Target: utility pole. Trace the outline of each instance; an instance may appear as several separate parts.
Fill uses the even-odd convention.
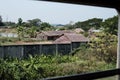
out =
[[[117,51],[117,68],[119,68],[120,70],[120,9],[117,9],[118,15],[118,38]],[[117,78],[117,80],[120,80],[120,75],[118,75]]]

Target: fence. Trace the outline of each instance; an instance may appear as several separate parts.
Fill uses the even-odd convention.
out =
[[[40,44],[26,45],[8,45],[0,46],[0,57],[2,57],[2,58],[7,56],[20,58],[27,57],[28,57],[29,54],[34,55],[35,54],[39,54],[52,55],[57,54],[55,53],[62,54],[63,55],[68,54],[74,49],[79,47],[83,42],[82,43],[78,42],[74,43],[68,44]]]

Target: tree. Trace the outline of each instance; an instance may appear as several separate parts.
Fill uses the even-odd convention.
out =
[[[4,26],[4,23],[2,21],[2,17],[0,15],[0,26]]]
[[[72,22],[71,20],[68,24],[64,25],[64,28],[62,29],[70,30],[71,29],[75,29],[74,24],[73,20]]]
[[[42,24],[41,22],[40,29],[40,30],[44,30],[48,31],[49,30],[53,30],[55,28],[49,24],[50,23],[44,22]]]
[[[80,22],[76,22],[74,25],[75,28],[81,28],[86,31],[87,31],[92,27],[96,29],[100,29],[101,28],[102,20],[103,19],[97,18],[92,18],[94,19],[89,19],[85,21]]]
[[[33,26],[26,31],[30,38],[35,38],[36,36],[37,28],[34,26]]]
[[[37,19],[28,20],[28,23],[31,25],[29,26],[33,26],[40,27],[41,21],[40,19],[36,18]]]
[[[21,24],[25,27],[29,27],[27,28],[31,27],[30,23],[26,22],[24,22]]]
[[[59,28],[57,29],[59,30],[66,30],[66,27],[61,27]]]
[[[2,17],[0,15],[0,22],[2,22]]]
[[[118,29],[118,16],[114,16],[114,17],[106,19],[103,23],[102,25],[104,32],[106,32],[112,34],[117,35]]]
[[[17,33],[20,41],[22,37],[23,38],[25,34],[26,30],[25,32],[26,29],[24,28],[26,27],[20,26],[17,27]]]
[[[110,35],[112,34],[101,32],[103,33],[98,33],[96,34],[96,38],[92,38],[90,43],[90,47],[93,52],[94,56],[98,57],[97,58],[97,59],[104,60],[104,61],[109,63],[110,62],[115,62],[116,61],[117,47],[117,36],[115,35]]]
[[[22,20],[23,22],[22,18],[18,18],[18,26],[21,26],[22,24]]]
[[[4,22],[5,26],[12,26],[10,27],[14,28],[16,27],[16,23],[14,22],[9,22],[11,21],[7,22]]]
[[[74,29],[74,26],[70,24],[66,24],[64,27],[66,28],[64,29],[71,30],[69,29]]]

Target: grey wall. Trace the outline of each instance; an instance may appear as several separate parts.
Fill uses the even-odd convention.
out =
[[[2,49],[2,53],[1,53],[0,54],[4,54],[3,55],[4,57],[8,57],[9,56],[13,57],[22,58],[23,56],[23,46],[2,46],[4,47],[0,47],[1,49],[0,50]],[[0,52],[1,52],[1,51],[0,51]]]
[[[23,48],[23,55],[24,57],[28,57],[29,53],[31,55],[39,54],[40,52],[40,45],[24,45]]]
[[[64,54],[62,55],[69,54],[71,51],[71,44],[58,44],[57,46],[57,50],[58,52],[56,53],[60,54]]]
[[[3,58],[4,56],[4,47],[1,47],[0,45],[0,58]]]
[[[57,53],[58,54],[62,54],[63,55],[68,54],[73,50],[76,48],[78,48],[80,45],[80,43],[74,43],[70,44],[41,44],[37,45],[39,44],[35,45],[37,44],[31,45],[12,45],[4,46],[0,46],[0,56],[1,58],[9,56],[11,57],[15,57],[19,58],[28,57],[29,54],[33,55],[40,54],[38,55],[42,54],[49,55],[53,55]]]
[[[41,53],[44,54],[48,55],[52,55],[56,53],[56,45],[54,44],[47,44],[45,45],[41,45]]]

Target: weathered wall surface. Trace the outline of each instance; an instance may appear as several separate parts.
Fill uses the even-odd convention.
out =
[[[69,44],[58,44],[56,45],[57,47],[58,54],[63,54],[61,55],[69,54],[71,51],[71,45]]]
[[[23,56],[23,46],[2,46],[4,47],[0,47],[2,49],[2,53],[0,53],[1,54],[3,54],[5,58],[6,57],[10,56],[13,57],[22,58]],[[1,51],[0,50],[0,52],[1,52]]]
[[[39,54],[40,53],[39,49],[40,51],[40,45],[24,45],[23,47],[23,51],[24,57],[28,57],[30,53],[31,56],[32,55]]]
[[[56,53],[56,45],[54,44],[47,44],[45,45],[41,45],[41,53],[44,54],[48,55],[52,55]]]
[[[28,57],[29,54],[34,55],[38,54],[37,55],[43,54],[48,55],[53,55],[57,53],[58,54],[63,54],[61,55],[69,54],[73,49],[74,51],[74,49],[79,47],[81,43],[79,42],[80,43],[76,42],[78,43],[66,44],[41,44],[27,45],[12,45],[4,46],[0,46],[0,56],[1,58],[10,56],[11,57],[15,57],[19,58]]]
[[[5,48],[0,46],[0,58],[3,58],[4,56],[4,50],[3,52],[4,49]]]

